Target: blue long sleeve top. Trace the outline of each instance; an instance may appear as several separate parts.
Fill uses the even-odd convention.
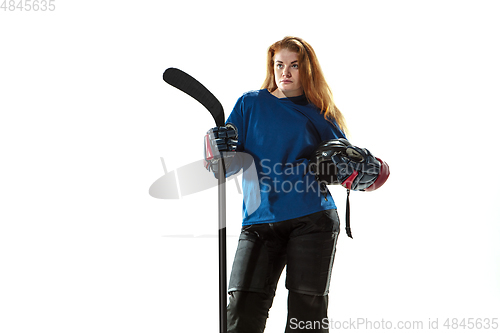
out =
[[[249,154],[253,159],[258,175],[258,183],[243,176],[243,190],[245,198],[243,205],[243,225],[278,222],[307,215],[323,210],[336,208],[334,201],[329,192],[327,192],[327,201],[321,192],[320,187],[313,174],[307,172],[309,159],[316,148],[322,141],[346,137],[334,121],[327,121],[316,106],[308,102],[304,95],[290,98],[277,98],[267,90],[263,89],[246,93],[239,98],[226,122],[235,125],[238,131],[238,142],[237,151]],[[260,205],[256,208],[248,209],[248,204],[255,195],[255,191],[260,191]],[[236,165],[243,163],[241,161],[233,164],[232,170],[228,170],[228,175],[237,171]]]

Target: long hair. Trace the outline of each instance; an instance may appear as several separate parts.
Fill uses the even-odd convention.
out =
[[[277,89],[274,74],[274,57],[277,52],[283,49],[298,53],[298,61],[300,80],[305,95],[309,102],[313,104],[321,110],[326,120],[334,120],[342,131],[347,135],[347,128],[344,116],[336,106],[334,102],[332,92],[325,79],[316,55],[312,47],[301,38],[288,36],[283,39],[273,44],[268,48],[266,77],[260,89],[266,89],[271,92]]]

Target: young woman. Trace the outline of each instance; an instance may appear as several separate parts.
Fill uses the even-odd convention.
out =
[[[237,139],[236,151],[245,153],[252,157],[259,176],[258,184],[243,181],[244,194],[251,197],[256,190],[260,192],[260,205],[250,210],[246,199],[243,208],[243,224],[229,282],[229,303],[227,309],[228,333],[263,332],[281,273],[286,265],[286,286],[289,291],[288,300],[288,315],[286,332],[300,332],[308,325],[307,332],[328,332],[327,315],[329,285],[339,227],[339,220],[334,201],[328,192],[323,192],[314,175],[307,171],[309,160],[318,145],[325,140],[345,138],[346,128],[344,118],[333,102],[332,94],[325,80],[313,48],[302,39],[295,37],[286,37],[269,47],[267,55],[267,75],[261,90],[245,93],[237,102],[227,121],[227,128],[218,130],[234,133],[225,135]],[[227,175],[237,171],[241,165],[237,155],[227,168]],[[310,324],[315,323],[312,330]]]

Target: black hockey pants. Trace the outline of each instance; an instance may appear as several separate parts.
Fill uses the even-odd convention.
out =
[[[228,333],[263,333],[275,293],[277,284],[283,269],[286,264],[286,286],[289,291],[288,300],[288,315],[285,332],[306,332],[310,333],[328,332],[328,328],[318,324],[327,322],[328,292],[339,227],[339,220],[336,210],[327,210],[291,220],[266,224],[258,224],[242,227],[229,282],[229,303],[227,309],[227,319]],[[316,329],[301,330],[308,322],[318,323]]]

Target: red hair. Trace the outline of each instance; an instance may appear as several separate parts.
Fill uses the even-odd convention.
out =
[[[344,133],[347,133],[345,118],[334,103],[332,93],[325,79],[316,55],[312,47],[306,42],[300,38],[287,36],[283,39],[273,44],[268,48],[267,57],[267,62],[266,77],[262,85],[261,89],[266,89],[272,93],[277,87],[274,76],[274,57],[277,52],[283,49],[298,53],[298,60],[300,80],[306,97],[308,101],[320,109],[326,119],[331,121],[333,119]]]

